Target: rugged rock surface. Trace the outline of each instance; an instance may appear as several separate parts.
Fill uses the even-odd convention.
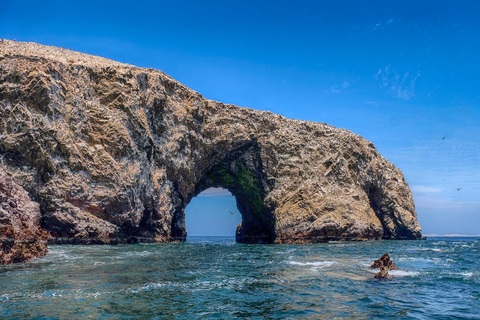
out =
[[[392,260],[390,260],[390,257],[388,253],[385,253],[382,257],[376,260],[372,263],[371,268],[375,268],[379,269],[384,268],[387,270],[398,270],[398,267],[394,264]]]
[[[388,270],[386,268],[382,267],[379,272],[377,272],[374,276],[374,278],[379,279],[389,279],[390,277],[389,273],[388,275]]]
[[[382,257],[376,260],[372,263],[371,268],[381,269],[380,270],[379,272],[375,274],[374,278],[382,279],[386,279],[389,278],[388,270],[398,270],[398,268],[390,258],[389,254],[385,253]]]
[[[419,239],[421,234],[410,190],[400,170],[381,156],[372,143],[351,132],[321,123],[293,120],[274,114],[211,101],[157,70],[140,68],[102,58],[53,47],[2,40],[0,47],[0,165],[41,204],[42,225],[56,242],[119,242],[134,237],[160,242],[184,240],[187,234],[184,209],[193,197],[209,187],[224,187],[234,194],[243,219],[237,230],[237,241],[274,243],[313,242],[334,240],[393,239]]]
[[[46,243],[47,233],[40,228],[40,213],[39,204],[31,201],[26,191],[22,188],[13,182],[12,178],[8,176],[6,172],[0,168],[0,264],[4,264],[27,261],[37,257],[44,256],[47,252],[47,248]]]

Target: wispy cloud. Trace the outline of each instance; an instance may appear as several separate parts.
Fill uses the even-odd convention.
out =
[[[329,88],[331,89],[330,90],[331,92],[337,94],[342,92],[338,89],[338,88],[337,86],[333,86]]]
[[[461,212],[470,210],[474,210],[478,212],[480,208],[480,202],[472,201],[460,201],[450,197],[440,198],[436,198],[432,196],[426,195],[414,195],[415,206],[417,210],[426,209],[447,210],[454,210],[457,212]]]
[[[415,193],[438,193],[442,191],[441,189],[433,187],[429,187],[420,185],[414,185],[410,187],[411,191]]]
[[[227,189],[219,188],[209,188],[198,195],[198,197],[206,197],[225,196],[232,196],[232,195]]]
[[[415,96],[415,82],[420,76],[419,72],[412,74],[408,71],[401,73],[399,73],[391,68],[391,64],[387,66],[378,70],[374,77],[377,82],[379,82],[381,88],[387,88],[390,94],[392,94],[395,98],[409,100]]]
[[[368,32],[374,32],[383,28],[387,28],[387,27],[395,25],[401,22],[401,19],[399,18],[394,18],[396,17],[386,20],[388,21],[381,20],[367,26],[366,28]]]
[[[337,85],[330,87],[330,92],[337,94],[341,93],[343,91],[351,86],[351,83],[348,81],[344,81],[341,85]]]
[[[377,107],[380,105],[375,101],[366,101],[365,103],[369,105],[374,105],[372,106]]]
[[[380,21],[376,23],[367,27],[367,29],[369,32],[373,32],[377,30],[382,26],[383,22],[381,21]]]

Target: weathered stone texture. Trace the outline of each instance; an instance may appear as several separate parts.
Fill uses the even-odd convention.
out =
[[[22,188],[13,182],[12,178],[8,176],[6,172],[0,168],[0,264],[5,264],[28,261],[36,257],[43,257],[47,252],[47,248],[46,243],[47,233],[40,228],[40,215],[39,204],[31,201],[26,191]]]
[[[385,254],[381,256],[382,257],[376,260],[372,263],[371,268],[375,268],[379,269],[384,268],[387,270],[398,270],[398,268],[390,258],[389,254],[387,253],[385,253]]]
[[[211,101],[157,70],[140,68],[60,48],[3,40],[0,44],[0,157],[3,168],[41,204],[42,225],[54,239],[76,242],[93,241],[107,243],[135,237],[161,242],[186,239],[185,208],[192,198],[208,187],[225,187],[235,195],[243,220],[237,231],[237,240],[243,242],[273,242],[280,243],[375,239],[418,239],[421,234],[410,190],[400,170],[381,156],[372,143],[351,132],[321,123],[293,120],[274,114]]]
[[[398,270],[398,268],[390,258],[389,254],[387,253],[386,253],[372,263],[371,268],[372,268],[380,269],[380,271],[375,274],[374,278],[381,279],[387,279],[391,277],[388,273],[389,270]]]

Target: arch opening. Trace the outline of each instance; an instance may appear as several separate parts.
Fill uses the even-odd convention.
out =
[[[236,231],[238,226],[242,221],[242,217],[236,206],[236,202],[235,198],[228,190],[221,188],[209,188],[192,199],[185,209],[185,220],[187,235],[187,240],[191,237],[208,236],[235,237]]]
[[[209,188],[220,188],[227,189],[235,198],[236,206],[243,219],[236,229],[235,236],[236,242],[245,243],[275,243],[275,220],[270,205],[264,201],[272,182],[264,177],[259,150],[251,147],[228,154],[221,159],[214,159],[215,163],[201,173],[197,175],[198,179],[189,193],[180,202],[172,221],[172,237],[178,240],[185,241],[188,234],[185,222],[185,209],[192,199]]]

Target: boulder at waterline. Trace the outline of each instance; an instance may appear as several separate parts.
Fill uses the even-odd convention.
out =
[[[47,245],[46,243],[47,233],[40,228],[40,220],[41,217],[38,203],[31,201],[26,191],[22,188],[13,182],[12,178],[0,167],[0,264],[5,264],[28,261],[36,257],[43,257],[47,252]]]

